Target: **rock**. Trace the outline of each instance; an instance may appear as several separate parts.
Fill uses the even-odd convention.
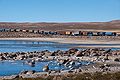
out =
[[[69,54],[74,53],[78,51],[78,49],[74,48],[72,48],[68,50]]]
[[[24,55],[20,55],[15,58],[19,60],[24,60],[25,58],[25,56]]]
[[[35,60],[31,60],[33,61],[29,61],[26,63],[32,67],[35,67]]]
[[[43,53],[45,53],[45,56],[50,56],[52,53],[49,51],[47,50]]]
[[[6,60],[6,57],[2,56],[0,56],[0,60]]]
[[[19,75],[15,75],[14,79],[19,78]]]
[[[34,70],[30,70],[32,71],[29,71],[25,74],[33,74],[37,71]]]
[[[92,53],[92,56],[101,56],[97,53]]]
[[[62,56],[64,54],[63,51],[59,50],[57,50],[57,54],[60,56]]]
[[[37,71],[33,70],[29,70],[31,71],[25,70],[27,71],[22,71],[18,74],[20,75],[29,74],[33,74]]]
[[[78,72],[82,72],[82,69],[78,69]]]
[[[75,71],[69,70],[68,73],[73,73]]]
[[[120,62],[120,58],[115,58],[114,61],[119,62]]]
[[[59,76],[54,76],[52,80],[64,80]]]
[[[31,54],[27,56],[30,58],[33,58],[34,56],[35,55]]]
[[[50,56],[56,56],[56,53],[54,51],[53,54],[52,52]]]
[[[37,62],[41,61],[41,58],[36,58],[35,61],[39,61]]]
[[[103,66],[110,67],[110,64],[103,64],[105,65]]]
[[[68,59],[65,60],[64,59],[62,64],[65,64],[70,60]]]
[[[80,57],[84,56],[82,53],[82,51],[77,51],[75,54],[76,57]]]
[[[100,65],[99,68],[104,69],[106,67],[104,65]]]
[[[53,52],[52,51],[51,56],[62,56],[64,54],[63,51],[59,50]]]
[[[22,71],[18,74],[21,75],[26,74],[28,71]]]
[[[104,52],[107,53],[111,52],[111,49],[109,49]]]
[[[10,76],[5,76],[1,79],[0,77],[0,80],[16,80],[16,78],[19,78],[19,75],[12,75]]]
[[[45,67],[44,65],[43,71],[48,72],[49,70],[49,66],[47,64]]]
[[[108,59],[109,55],[107,54],[106,53],[104,60],[109,60],[109,57]]]
[[[68,63],[73,66],[76,64],[74,63],[76,62],[72,61]]]

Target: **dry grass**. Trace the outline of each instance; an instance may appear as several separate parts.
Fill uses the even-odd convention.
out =
[[[25,78],[24,79],[22,78],[11,79],[14,80],[120,80],[120,72],[112,73],[107,73],[97,72],[93,74],[89,73],[77,74],[72,74],[61,76],[49,76],[46,78],[39,78],[41,77],[37,78]]]
[[[120,20],[113,20],[115,21],[105,22],[87,22],[86,23],[84,22],[85,23],[81,22],[83,23],[79,22],[74,23],[76,22],[72,23],[14,23],[0,22],[0,28],[20,28],[29,29],[33,29],[48,30],[53,30],[51,31],[60,30],[73,30],[78,29],[76,30],[81,29],[86,29],[90,30],[88,29],[99,30],[120,30]]]

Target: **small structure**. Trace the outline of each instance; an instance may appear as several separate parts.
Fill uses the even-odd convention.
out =
[[[97,36],[97,32],[93,32],[93,36]]]
[[[14,29],[10,29],[10,32],[14,32],[16,30]]]
[[[63,35],[72,35],[72,31],[58,31],[58,34]]]
[[[116,36],[116,33],[114,32],[106,32],[105,35],[108,36]]]
[[[38,30],[33,30],[33,33],[38,33]]]
[[[118,34],[116,32],[112,32],[112,36],[116,36]]]
[[[44,31],[45,36],[46,35],[49,35],[50,34],[49,31]]]
[[[39,35],[41,31],[39,29],[38,31]]]
[[[87,32],[87,36],[93,36],[93,32]]]
[[[4,32],[6,30],[4,29],[0,29],[0,32]]]
[[[83,31],[81,32],[83,36],[87,36],[88,31],[87,33],[87,31]]]
[[[49,34],[53,35],[57,35],[57,32],[49,31]]]
[[[27,30],[25,29],[23,29],[22,32],[27,32]]]
[[[58,31],[58,34],[61,35],[65,35],[65,31]]]
[[[120,36],[120,32],[116,32],[116,35],[119,36]]]
[[[97,32],[97,36],[105,36],[106,32]]]
[[[15,29],[15,32],[19,32],[23,30],[20,29]]]
[[[4,32],[10,32],[10,29],[4,29]]]
[[[79,31],[76,31],[71,33],[73,34],[71,35],[76,36],[80,36]]]
[[[71,31],[67,31],[66,30],[65,35],[72,35],[72,32]]]
[[[82,31],[81,31],[79,31],[79,35],[81,35],[82,37],[83,33]]]
[[[26,32],[32,33],[35,31],[33,30],[29,30]]]
[[[40,29],[38,33],[40,34],[44,34],[44,31],[40,31]]]

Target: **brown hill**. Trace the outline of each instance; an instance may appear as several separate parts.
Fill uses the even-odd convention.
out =
[[[120,20],[112,20],[114,21],[106,22],[78,22],[64,23],[47,23],[43,22],[39,23],[22,23],[8,22],[0,22],[0,28],[16,28],[29,29],[33,29],[48,30],[71,30],[86,29],[101,30],[120,30]]]

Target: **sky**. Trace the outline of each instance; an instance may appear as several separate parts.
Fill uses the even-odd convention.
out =
[[[104,22],[114,20],[120,20],[120,0],[0,0],[0,22]]]

